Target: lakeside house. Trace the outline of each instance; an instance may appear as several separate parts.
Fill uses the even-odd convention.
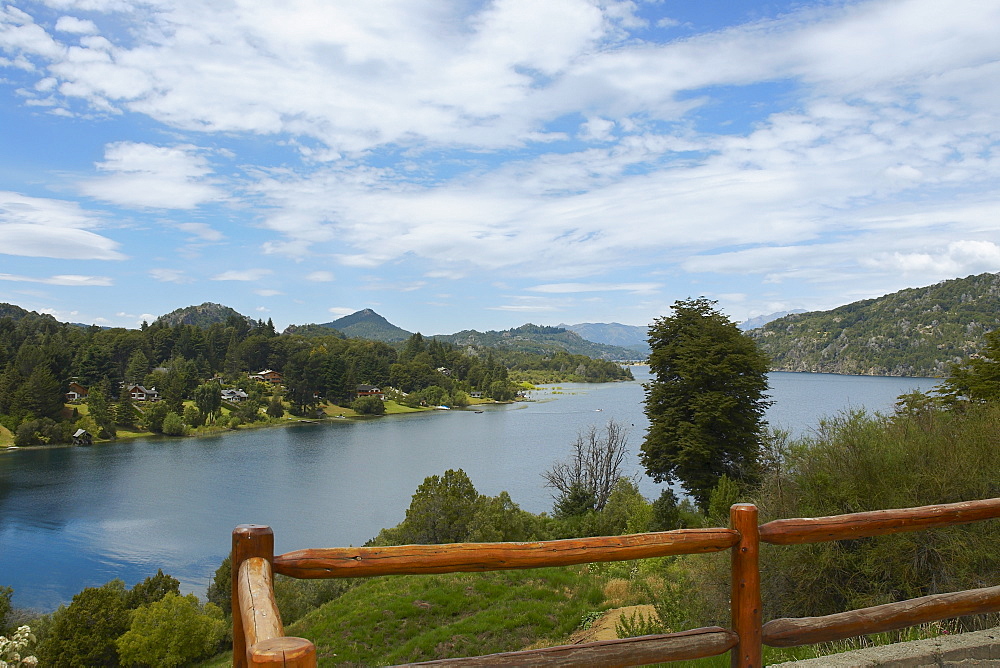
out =
[[[385,400],[385,395],[380,388],[375,386],[362,384],[357,386],[355,393],[357,397],[374,396],[378,397],[380,399]]]
[[[149,401],[154,402],[159,400],[159,394],[155,387],[148,389],[141,385],[137,384],[134,384],[126,386],[125,391],[127,393],[131,400],[141,402]]]
[[[242,388],[238,389],[221,389],[221,397],[223,401],[234,403],[239,403],[248,399],[248,394]]]
[[[283,381],[283,377],[282,373],[271,369],[267,369],[258,373],[248,376],[252,379],[258,380],[269,383],[273,385],[280,385]]]
[[[87,397],[89,393],[89,389],[74,381],[69,383],[68,390],[65,395],[68,402],[79,401]]]

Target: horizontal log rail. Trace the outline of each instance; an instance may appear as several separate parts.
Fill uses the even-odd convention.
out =
[[[788,545],[854,539],[887,534],[938,528],[991,519],[1000,518],[1000,498],[900,509],[872,511],[823,517],[775,520],[759,527],[760,540],[772,544]]]
[[[276,573],[303,579],[374,576],[398,574],[435,574],[455,572],[475,572],[561,566],[610,561],[620,561],[672,555],[717,552],[728,549],[739,541],[739,533],[731,529],[693,529],[618,536],[585,538],[523,543],[473,543],[346,548],[306,549],[275,556],[273,566]]]
[[[894,533],[930,529],[1000,518],[1000,498],[994,499],[811,518],[783,519],[757,526],[755,506],[736,503],[731,510],[731,527],[522,543],[489,543],[347,548],[306,549],[273,556],[273,535],[268,527],[242,525],[233,531],[233,575],[234,667],[253,665],[315,667],[316,649],[308,640],[284,637],[274,600],[271,572],[299,578],[330,578],[524,569],[732,550],[732,609],[734,630],[709,628],[670,634],[429,662],[413,665],[484,666],[527,665],[552,666],[622,666],[714,656],[731,650],[733,668],[758,668],[761,664],[761,644],[788,647],[831,641],[968,615],[1000,611],[1000,586],[931,596],[820,617],[777,619],[761,625],[758,550],[759,542],[787,545],[855,539]]]
[[[441,666],[471,668],[475,666],[512,666],[613,668],[679,660],[693,660],[722,654],[737,644],[738,638],[734,632],[718,627],[708,627],[671,634],[652,635],[616,640],[600,641],[582,644],[561,646],[464,658],[444,659],[405,665],[424,666]]]
[[[783,618],[773,620],[763,625],[763,640],[765,644],[777,647],[790,647],[839,640],[868,634],[894,630],[945,619],[1000,611],[1000,586],[928,596],[819,617]]]

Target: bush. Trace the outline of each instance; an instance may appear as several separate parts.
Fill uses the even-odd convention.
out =
[[[171,592],[158,601],[138,609],[132,615],[129,630],[120,636],[116,643],[122,664],[129,665],[160,666],[165,668],[186,665],[211,655],[217,650],[226,630],[221,609],[209,602],[202,608],[194,594],[184,596]]]
[[[351,408],[361,415],[383,415],[385,411],[384,403],[380,398],[372,396],[360,397],[352,402]]]
[[[187,428],[179,415],[174,412],[168,412],[163,420],[162,427],[162,433],[169,436],[184,436],[187,432]]]
[[[1000,405],[972,406],[962,413],[935,410],[923,416],[901,415],[887,418],[854,411],[821,423],[817,435],[781,445],[772,461],[759,496],[762,520],[790,517],[810,517],[991,498],[1000,495],[995,471],[1000,470],[1000,449],[996,448],[996,434],[1000,428]],[[1000,529],[995,522],[981,522],[968,525],[855,540],[790,547],[762,546],[761,555],[766,616],[815,616],[943,592],[995,585],[1000,581]]]

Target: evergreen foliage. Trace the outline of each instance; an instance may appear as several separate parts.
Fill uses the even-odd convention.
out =
[[[920,288],[907,289],[875,299],[862,300],[827,311],[789,315],[748,332],[771,359],[773,370],[873,375],[940,377],[946,375],[953,364],[960,362],[983,347],[986,334],[1000,327],[1000,274],[984,273]]]
[[[769,403],[766,398],[768,361],[752,341],[715,307],[715,302],[702,298],[675,302],[672,316],[656,319],[650,330],[650,369],[656,378],[647,385],[645,411],[650,423],[642,448],[642,464],[657,482],[678,480],[704,510],[708,505],[710,492],[724,475],[741,482],[752,482],[755,477],[765,410]]]

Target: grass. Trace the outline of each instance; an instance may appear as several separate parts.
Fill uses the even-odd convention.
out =
[[[601,579],[590,576],[584,567],[570,567],[508,572],[386,577],[369,580],[316,610],[286,629],[288,635],[307,637],[317,645],[320,666],[384,665],[519,650],[547,639],[558,644],[576,628],[585,614],[602,604]]]

